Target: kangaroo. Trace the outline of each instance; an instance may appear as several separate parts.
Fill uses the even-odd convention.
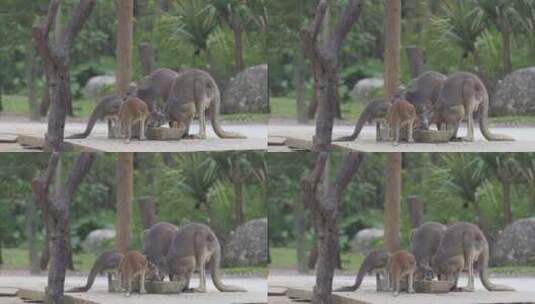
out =
[[[206,110],[210,110],[211,123],[215,133],[221,138],[246,138],[242,135],[237,133],[226,132],[222,129],[219,121],[221,97],[219,89],[213,77],[205,71],[192,69],[180,73],[173,81],[167,100],[167,111],[170,121],[171,127],[182,129],[188,134],[191,121],[197,115],[199,118],[200,125],[198,137],[202,139],[206,139]]]
[[[178,231],[178,227],[168,222],[160,222],[153,225],[148,229],[147,229],[143,239],[143,253],[148,259],[150,271],[149,270],[150,279],[153,280],[163,281],[164,277],[168,274],[165,258],[168,252],[175,233]]]
[[[411,237],[412,249],[412,253],[416,259],[417,269],[416,274],[418,278],[423,278],[429,280],[433,280],[434,276],[430,263],[440,244],[440,242],[446,230],[446,226],[437,222],[427,222],[412,231]]]
[[[124,255],[116,251],[106,251],[97,257],[97,258],[92,267],[88,277],[87,282],[85,286],[77,287],[68,290],[65,292],[87,292],[92,286],[96,277],[100,273],[107,272],[108,276],[108,283],[110,284],[113,275],[117,275],[118,270],[120,262]]]
[[[400,291],[400,281],[403,277],[408,276],[408,293],[414,293],[413,283],[413,279],[416,268],[416,260],[412,254],[404,250],[400,250],[390,255],[387,265],[388,270],[391,282],[394,288],[394,296],[398,296]]]
[[[125,143],[129,143],[131,139],[132,135],[132,128],[135,124],[139,122],[140,130],[140,140],[145,140],[145,124],[150,114],[146,103],[142,100],[136,97],[132,97],[128,96],[121,105],[119,112],[119,118],[121,129],[121,134],[124,134],[125,138]]]
[[[419,77],[412,80],[411,85],[405,94],[405,99],[415,106],[420,122],[419,128],[424,129],[428,129],[428,117],[438,99],[440,91],[446,80],[447,76],[437,72],[431,71],[422,73]]]
[[[480,280],[486,289],[490,291],[513,291],[515,290],[507,286],[492,284],[489,280],[488,266],[489,258],[489,246],[485,236],[477,226],[466,222],[458,222],[448,227],[441,241],[438,249],[432,260],[432,265],[437,273],[445,276],[449,279],[453,278],[454,286],[453,288],[456,289],[459,275],[462,270],[468,268],[468,283],[466,288],[460,290],[470,291],[474,291],[474,263],[478,262]]]
[[[115,95],[109,95],[102,98],[94,109],[90,117],[84,132],[76,134],[66,137],[66,139],[82,139],[88,137],[97,121],[97,120],[101,120],[106,119],[108,124],[108,133],[112,135],[112,137],[116,137],[115,131],[118,121],[118,115],[122,100],[121,96]]]
[[[347,286],[336,289],[335,292],[348,292],[357,290],[360,286],[362,282],[364,277],[366,273],[376,272],[377,283],[379,284],[381,281],[380,276],[381,272],[386,279],[386,266],[389,258],[389,254],[384,250],[375,250],[368,254],[365,258],[359,269],[358,273],[356,277],[355,282],[352,286]],[[382,290],[387,289],[382,286],[378,286],[378,290]]]
[[[359,135],[362,129],[367,122],[375,121],[377,130],[379,130],[382,123],[385,119],[390,103],[383,98],[379,98],[370,101],[364,109],[359,118],[356,124],[353,132],[350,136],[346,136],[334,139],[334,141],[342,142],[351,141],[355,140]]]
[[[468,124],[467,136],[463,140],[470,141],[474,141],[474,113],[480,108],[479,121],[480,129],[484,137],[490,141],[515,141],[512,137],[505,135],[491,133],[488,127],[489,97],[486,87],[480,79],[476,75],[466,72],[456,72],[449,77],[444,83],[440,92],[434,115],[438,124],[453,124],[456,131],[464,117]],[[455,131],[454,138],[457,132]]]
[[[389,126],[390,131],[395,130],[394,140],[393,143],[395,146],[399,144],[400,134],[400,130],[403,126],[408,128],[408,142],[414,142],[413,135],[413,131],[414,123],[417,118],[415,107],[407,101],[402,99],[396,99],[389,107],[387,114],[387,122]]]
[[[128,251],[122,259],[119,266],[119,270],[121,275],[121,284],[126,290],[126,296],[129,297],[132,291],[132,281],[137,278],[139,278],[139,286],[140,294],[146,293],[145,288],[145,275],[148,269],[148,263],[146,258],[142,254],[137,251]]]
[[[196,268],[199,270],[200,278],[200,283],[198,288],[193,290],[197,292],[206,292],[206,263],[208,265],[213,283],[218,290],[224,292],[239,292],[247,290],[240,287],[224,285],[221,281],[220,269],[221,251],[220,244],[214,232],[206,225],[196,223],[192,223],[182,227],[176,232],[166,257],[167,266],[171,277],[173,281],[186,281],[188,287],[191,275]]]

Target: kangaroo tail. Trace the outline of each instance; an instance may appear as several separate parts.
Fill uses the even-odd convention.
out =
[[[488,244],[486,244],[484,249],[480,257],[479,271],[480,273],[480,279],[485,288],[490,291],[514,291],[516,290],[512,288],[504,285],[499,285],[491,283],[489,279],[488,267],[489,255],[489,251]]]
[[[215,287],[222,292],[246,292],[247,290],[241,287],[222,284],[221,277],[219,270],[220,269],[221,255],[221,249],[219,243],[216,238],[216,247],[215,251],[210,260],[209,267],[210,267],[211,277]]]
[[[342,287],[334,290],[336,292],[349,292],[357,290],[360,286],[366,273],[370,272],[370,265],[371,261],[366,259],[365,260],[359,269],[358,273],[356,277],[354,285]]]
[[[382,100],[376,100],[369,103],[368,104],[360,115],[353,132],[351,135],[342,137],[336,138],[332,141],[343,142],[350,141],[354,141],[359,135],[362,129],[366,123],[372,119],[380,117],[387,113],[382,113],[381,109],[384,108],[379,106],[380,104],[386,102]]]
[[[93,111],[89,119],[88,123],[84,132],[76,134],[66,137],[66,139],[80,139],[87,138],[91,132],[98,119],[101,118],[102,113],[102,109],[101,104],[98,104]]]
[[[220,124],[219,117],[220,119],[220,111],[221,95],[218,87],[216,82],[211,76],[207,75],[208,80],[213,88],[214,94],[214,100],[210,103],[210,107],[211,123],[213,129],[217,136],[221,138],[238,138],[242,139],[247,138],[243,135],[238,133],[232,132],[227,132],[223,130]],[[200,114],[203,115],[203,113]]]
[[[68,293],[73,292],[87,292],[91,287],[92,286],[97,275],[101,270],[101,266],[99,265],[98,260],[97,260],[93,266],[88,277],[87,282],[85,286],[77,287],[64,291]]]
[[[487,140],[492,141],[514,141],[513,137],[503,134],[497,134],[491,133],[488,126],[489,122],[488,123],[489,101],[489,96],[487,91],[484,85],[480,83],[482,91],[482,95],[483,100],[481,106],[481,110],[479,114],[479,121],[480,129],[483,135]]]

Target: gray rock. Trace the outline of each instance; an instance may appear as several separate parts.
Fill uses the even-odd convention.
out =
[[[383,239],[384,235],[384,229],[369,228],[371,229],[363,229],[357,232],[350,244],[353,251],[359,252],[365,255],[369,254],[372,250],[376,249],[375,245],[379,240]]]
[[[86,252],[102,252],[107,249],[108,249],[112,246],[116,236],[116,233],[114,229],[98,229],[90,232],[84,241],[82,245]]]
[[[498,239],[494,244],[492,252],[492,265],[509,265],[513,264],[518,265],[531,263],[529,264],[535,263],[535,217],[528,218],[519,220],[506,227],[502,234],[498,238]]]
[[[508,75],[504,80],[499,83],[493,102],[491,104],[491,113],[494,114],[504,115],[519,114],[535,114],[535,67],[526,68],[518,70]]]
[[[262,218],[249,221],[239,226],[231,236],[224,249],[224,256],[226,265],[233,266],[245,266],[266,265],[268,254],[267,233],[268,225],[267,218]]]
[[[115,84],[116,81],[115,76],[105,75],[96,76],[89,79],[84,88],[83,91],[85,97],[90,99],[94,99],[102,95],[106,88]]]
[[[353,99],[360,100],[366,100],[370,99],[371,95],[374,90],[380,89],[384,87],[384,78],[367,78],[361,80],[357,83],[355,85],[350,94]]]
[[[266,113],[268,108],[268,66],[264,63],[263,65],[253,66],[239,73],[236,77],[231,80],[223,96],[221,112],[224,113],[242,113],[246,112],[251,113]]]

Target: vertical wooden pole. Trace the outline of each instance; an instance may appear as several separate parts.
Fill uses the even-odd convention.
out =
[[[130,225],[132,214],[133,184],[133,153],[118,153],[118,167],[117,174],[118,186],[117,193],[116,238],[116,247],[118,251],[123,253],[127,252],[130,244]]]
[[[385,191],[384,215],[385,227],[385,244],[386,248],[390,253],[399,250],[400,246],[400,211],[401,189],[401,161],[402,157],[401,153],[389,153],[386,160],[385,177],[386,188]],[[386,0],[385,29],[385,96],[392,96],[398,86],[400,69],[401,24],[401,0]]]

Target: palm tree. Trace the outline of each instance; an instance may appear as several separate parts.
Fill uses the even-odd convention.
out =
[[[265,160],[264,155],[259,152],[249,153],[239,152],[232,152],[234,153],[214,154],[214,159],[217,164],[220,175],[221,175],[232,183],[234,190],[234,223],[236,227],[242,224],[245,220],[244,211],[244,197],[244,185],[253,182],[258,182],[265,188],[267,166]]]
[[[517,166],[517,171],[521,173],[521,175],[524,180],[528,185],[528,189],[530,197],[532,211],[535,212],[535,155],[528,153],[521,153],[516,155],[516,159],[518,167]]]
[[[448,42],[458,46],[463,50],[463,57],[464,59],[471,55],[473,56],[476,66],[480,66],[479,52],[476,43],[485,30],[486,26],[483,21],[483,13],[475,7],[472,2],[463,0],[456,0],[452,1],[444,1],[442,5],[443,17],[434,17],[432,21],[433,26],[442,34],[437,43],[441,43]]]
[[[251,6],[251,2],[255,2],[262,7],[264,4],[264,0],[258,0],[254,1],[248,0],[211,0],[210,3],[215,9],[221,20],[232,30],[234,38],[234,51],[236,70],[239,71],[243,70],[245,67],[243,55],[243,42],[242,44],[244,26],[251,21],[255,21],[260,24],[262,24],[261,20],[263,15],[259,15],[259,17],[254,13]]]
[[[477,0],[478,7],[485,15],[491,23],[493,23],[501,34],[502,38],[502,62],[505,74],[508,74],[512,72],[511,50],[512,44],[512,36],[514,24],[518,19],[514,4],[515,1],[505,0]]]
[[[531,55],[535,58],[535,2],[528,0],[518,0],[514,2],[516,12],[518,16],[518,25],[522,28],[529,39],[530,51]]]
[[[218,25],[215,10],[212,6],[206,5],[201,1],[195,0],[182,0],[177,2],[172,11],[163,18],[162,30],[167,34],[168,40],[177,43],[183,42],[185,40],[194,47],[194,55],[199,56],[204,52],[210,62],[210,55],[208,43],[209,38],[215,31]]]

